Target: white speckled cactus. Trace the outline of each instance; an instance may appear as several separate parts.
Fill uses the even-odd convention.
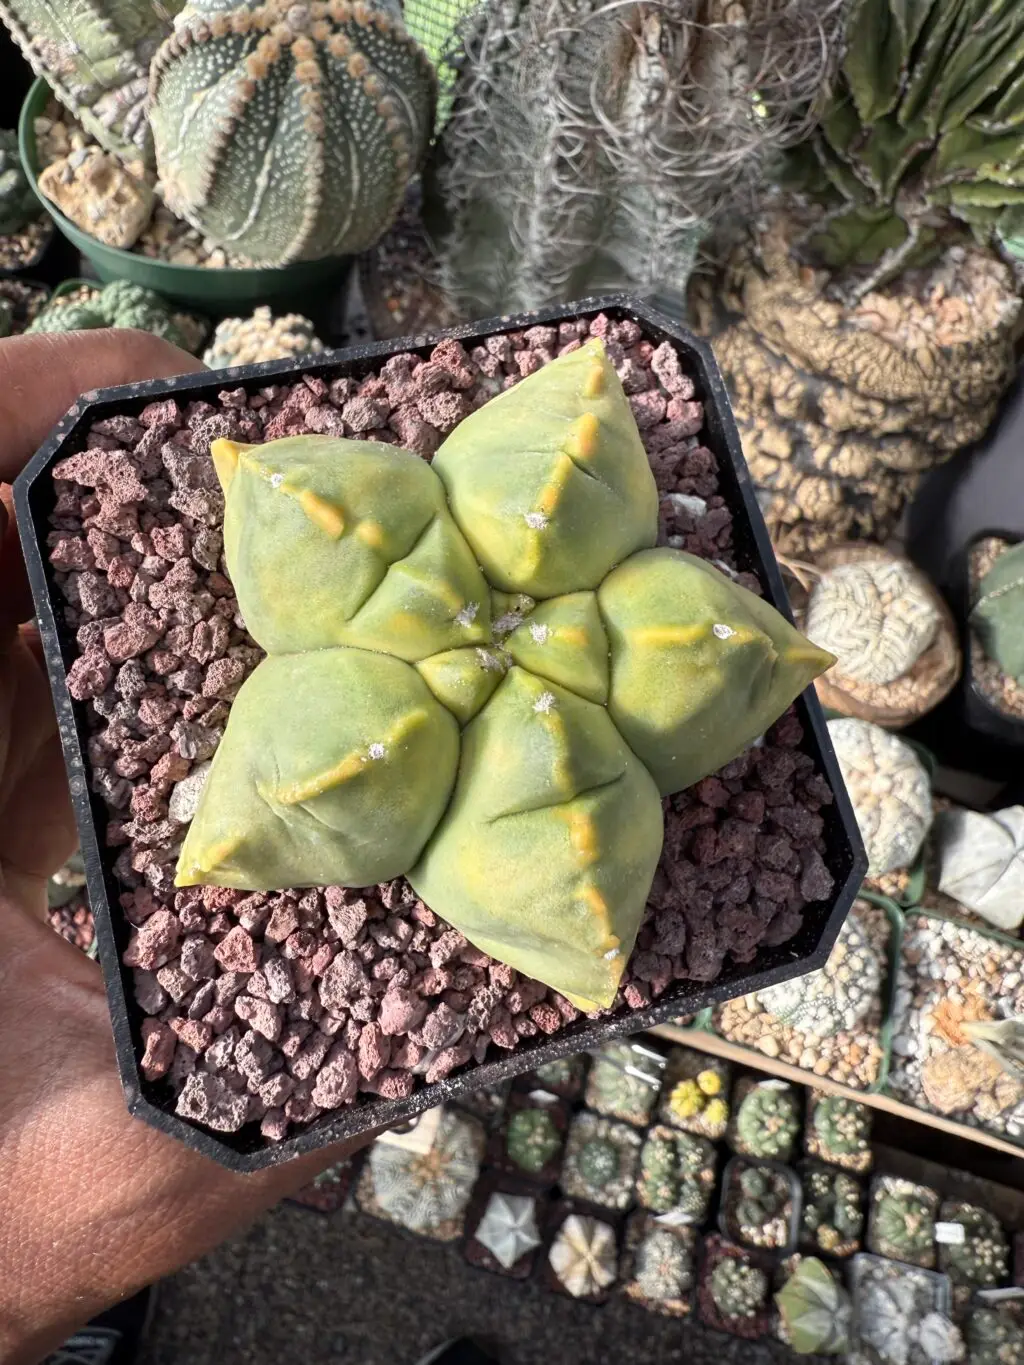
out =
[[[867,1013],[880,988],[881,972],[879,961],[859,924],[852,916],[844,925],[837,943],[824,968],[818,971],[780,983],[756,994],[759,1004],[782,1023],[810,1036],[823,1037],[854,1029]]]
[[[829,733],[868,854],[871,878],[911,866],[917,857],[933,820],[930,776],[913,748],[902,739],[868,722],[857,719],[845,718],[827,722]]]
[[[125,159],[151,159],[152,147],[145,115],[148,66],[154,52],[170,31],[170,20],[185,0],[0,0],[0,15],[36,74],[44,77],[55,94],[102,145]]]
[[[227,0],[196,0],[184,9],[151,66],[149,113],[163,193],[168,206],[215,241],[259,263],[273,265],[358,252],[375,241],[394,219],[408,180],[423,158],[432,123],[435,81],[430,61],[404,28],[397,0],[313,0],[309,3],[270,0],[260,5]]]

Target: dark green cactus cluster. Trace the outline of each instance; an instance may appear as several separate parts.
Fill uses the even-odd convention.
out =
[[[935,1264],[934,1243],[935,1207],[933,1201],[909,1187],[896,1189],[881,1188],[876,1193],[872,1215],[871,1234],[872,1246],[880,1254],[929,1268]]]
[[[971,1365],[1024,1365],[1024,1324],[1014,1312],[989,1307],[977,1307],[971,1314],[967,1324],[966,1338]]]
[[[562,1145],[562,1136],[552,1116],[546,1109],[539,1107],[527,1107],[518,1110],[509,1118],[505,1144],[509,1159],[520,1169],[529,1175],[537,1175],[557,1155]]]
[[[823,1095],[817,1099],[813,1113],[812,1128],[821,1158],[844,1165],[843,1158],[857,1159],[869,1152],[871,1125],[871,1111],[867,1106],[841,1096]]]
[[[105,286],[86,302],[63,303],[59,298],[37,316],[27,330],[31,332],[59,332],[96,329],[106,327],[133,328],[150,332],[186,350],[186,340],[172,315],[170,305],[158,293],[127,281],[116,281]]]
[[[776,1219],[787,1217],[787,1205],[791,1205],[792,1194],[787,1181],[778,1173],[765,1168],[753,1166],[743,1169],[738,1178],[739,1195],[735,1208],[736,1220],[742,1229],[759,1229]]]
[[[651,1131],[641,1152],[637,1191],[638,1203],[655,1213],[662,1214],[672,1211],[685,1216],[692,1222],[701,1222],[706,1214],[714,1184],[715,1154],[713,1146],[703,1139],[674,1132],[666,1127],[657,1127]]]
[[[21,163],[16,132],[0,129],[0,234],[7,235],[18,232],[40,214],[40,205],[28,181]]]
[[[941,1209],[940,1221],[944,1223],[956,1223],[964,1228],[965,1236],[963,1242],[944,1242],[939,1245],[941,1269],[949,1275],[954,1284],[976,1289],[996,1287],[1005,1280],[1009,1269],[1009,1249],[1006,1236],[997,1218],[985,1209],[969,1204],[947,1205]]]
[[[985,653],[996,662],[1004,673],[1024,685],[1024,541],[1001,553],[981,583],[979,597],[971,613],[970,624],[981,640]]]
[[[1024,146],[1019,133],[1024,114],[1024,6],[1008,0],[853,0],[847,15],[845,51],[837,79],[820,112],[820,125],[809,148],[801,149],[800,168],[804,181],[829,207],[811,243],[829,267],[873,266],[872,285],[890,277],[940,243],[945,226],[958,222],[983,235],[993,230],[1010,239],[1020,236],[1024,220]]]
[[[750,1089],[740,1105],[735,1118],[735,1148],[744,1154],[765,1159],[787,1160],[791,1154],[800,1126],[799,1104],[795,1092],[789,1087],[782,1088],[771,1085],[757,1085]]]
[[[710,1277],[710,1293],[715,1306],[724,1319],[747,1319],[756,1317],[764,1305],[768,1289],[768,1279],[763,1271],[747,1262],[732,1256],[724,1256],[715,1266]]]
[[[643,915],[664,835],[661,795],[684,788],[740,753],[834,657],[810,644],[772,608],[709,565],[675,549],[657,549],[657,489],[628,399],[600,341],[591,341],[493,399],[454,428],[431,464],[394,446],[305,435],[249,447],[218,439],[211,451],[225,495],[224,538],[227,565],[246,627],[267,654],[239,690],[179,858],[177,885],[211,884],[251,890],[323,885],[367,886],[405,875],[426,903],[481,950],[548,985],[587,1011],[612,1006]]]
[[[862,1191],[858,1182],[847,1173],[827,1168],[812,1168],[805,1173],[803,1183],[802,1235],[804,1241],[831,1255],[845,1255],[856,1249],[863,1230],[864,1216]]]

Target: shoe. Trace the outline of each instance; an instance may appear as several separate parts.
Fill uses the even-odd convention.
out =
[[[78,1331],[45,1359],[42,1365],[134,1365],[154,1315],[157,1295],[154,1285],[100,1315]]]

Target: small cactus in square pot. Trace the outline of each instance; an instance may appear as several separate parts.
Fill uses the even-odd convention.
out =
[[[862,1174],[870,1169],[872,1156],[870,1144],[872,1116],[871,1108],[842,1096],[815,1093],[809,1099],[809,1119],[806,1130],[805,1142],[808,1153],[832,1165]]]
[[[751,1085],[734,1111],[731,1142],[737,1152],[754,1158],[787,1161],[792,1154],[800,1127],[800,1110],[796,1093],[791,1086],[769,1083]]]
[[[178,862],[177,882],[257,890],[326,885],[365,886],[405,875],[426,904],[480,949],[591,1010],[612,1006],[641,922],[663,841],[661,795],[689,785],[741,752],[830,660],[770,607],[700,560],[673,549],[652,549],[657,533],[657,493],[628,399],[600,341],[592,341],[541,369],[463,420],[429,463],[392,445],[313,436],[289,437],[254,447],[217,439],[211,450],[225,498],[224,541],[227,566],[248,631],[267,654],[239,690]]]
[[[850,1298],[841,1285],[823,1263],[813,1257],[804,1257],[775,1298],[789,1344],[797,1354],[837,1355],[848,1349],[852,1314]]]
[[[872,1205],[868,1231],[868,1247],[879,1255],[907,1262],[925,1269],[933,1269],[936,1262],[934,1238],[938,1199],[932,1190],[905,1180],[889,1177],[882,1177],[876,1180],[872,1193]]]

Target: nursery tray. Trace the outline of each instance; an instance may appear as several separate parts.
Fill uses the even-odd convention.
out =
[[[425,336],[319,354],[297,361],[272,362],[94,391],[77,400],[15,484],[15,504],[54,700],[94,913],[122,1084],[130,1112],[236,1171],[253,1171],[398,1122],[483,1085],[495,1084],[541,1064],[684,1015],[693,1015],[714,1003],[806,973],[824,964],[864,877],[866,857],[813,686],[795,703],[805,736],[803,745],[834,792],[834,805],[823,809],[825,861],[836,886],[830,899],[807,904],[799,934],[782,946],[759,949],[750,964],[727,963],[714,983],[676,982],[654,1004],[595,1021],[581,1018],[552,1037],[532,1039],[511,1053],[422,1088],[405,1100],[368,1099],[346,1111],[323,1117],[277,1144],[265,1140],[253,1124],[230,1136],[216,1136],[177,1116],[168,1085],[144,1080],[139,1069],[141,1012],[133,997],[131,971],[120,962],[132,927],[118,907],[120,888],[113,875],[114,851],[104,846],[108,813],[101,798],[92,792],[86,760],[87,705],[71,700],[65,674],[79,652],[45,550],[56,493],[50,470],[58,460],[83,449],[92,423],[115,414],[138,414],[147,403],[164,398],[215,400],[221,389],[241,387],[254,394],[269,384],[291,382],[309,374],[329,381],[345,375],[358,379],[379,368],[393,354],[412,351],[426,358],[437,341],[453,337],[471,348],[490,336],[604,313],[612,320],[634,320],[651,343],[671,342],[695,379],[697,395],[705,404],[704,442],[717,457],[723,495],[734,513],[734,549],[738,565],[758,575],[768,601],[791,620],[788,601],[742,453],[725,386],[710,347],[673,321],[626,295],[610,295],[525,315],[498,317]]]

